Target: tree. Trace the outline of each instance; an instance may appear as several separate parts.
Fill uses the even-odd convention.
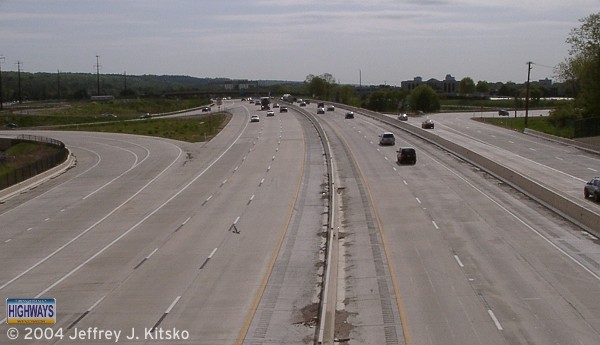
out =
[[[489,93],[491,88],[490,87],[489,83],[486,81],[478,81],[477,85],[475,86],[475,90],[480,93],[484,94]]]
[[[335,85],[335,79],[330,73],[325,73],[319,76],[315,76],[311,74],[307,75],[305,82],[308,86],[308,90],[311,95],[320,99],[328,100],[332,92]]]
[[[464,94],[470,94],[474,92],[475,90],[475,84],[473,80],[469,77],[465,77],[460,81],[459,86],[459,93]]]
[[[428,84],[422,84],[411,91],[410,97],[411,109],[416,110],[414,111],[433,112],[440,110],[440,103],[438,94]]]
[[[582,23],[580,27],[572,29],[566,42],[571,45],[568,58],[558,66],[557,71],[562,79],[571,84],[575,85],[574,89],[578,91],[576,98],[576,103],[577,107],[582,109],[584,117],[600,116],[600,12],[579,20]]]

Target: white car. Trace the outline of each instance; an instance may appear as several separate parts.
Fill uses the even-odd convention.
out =
[[[252,115],[250,119],[250,122],[259,122],[260,120],[259,116],[257,115]]]
[[[269,117],[273,116],[275,115],[274,111],[270,110],[268,112],[267,110],[266,116]]]

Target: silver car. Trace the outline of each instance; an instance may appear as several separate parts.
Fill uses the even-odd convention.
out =
[[[389,132],[384,132],[384,133],[380,135],[380,139],[379,144],[382,145],[395,145],[395,138],[393,133]]]

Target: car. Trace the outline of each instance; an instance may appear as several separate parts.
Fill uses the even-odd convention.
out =
[[[325,108],[325,106],[324,102],[318,102],[317,105],[318,108]]]
[[[18,128],[18,125],[14,123],[8,123],[7,125],[6,123],[6,128],[15,129],[13,128]]]
[[[259,100],[255,100],[254,103],[254,105],[261,105],[261,101]]]
[[[317,110],[317,114],[325,114],[325,109],[321,107],[322,108],[318,108]]]
[[[327,111],[333,111],[335,110],[335,106],[333,105],[328,105],[327,107]]]
[[[345,118],[346,119],[354,119],[354,113],[352,111],[348,111],[347,113],[346,111]]]
[[[152,117],[153,116],[149,113],[145,113],[141,115],[138,117],[141,119],[148,119]]]
[[[278,108],[281,106],[277,103],[274,103],[273,106],[273,108]]]
[[[211,108],[209,106],[205,106],[201,108],[201,111],[204,112],[210,112],[211,110]]]
[[[509,116],[509,112],[506,110],[502,109],[498,111],[498,115],[501,116]]]
[[[267,117],[271,117],[275,115],[274,111],[270,110],[268,110],[266,114]]]
[[[389,132],[385,132],[379,136],[380,138],[379,144],[382,145],[395,145],[395,137],[393,133]]]
[[[416,164],[416,152],[414,148],[410,147],[402,147],[397,150],[397,160],[398,164],[408,164],[412,165]]]
[[[281,113],[284,112],[288,112],[288,110],[287,106],[282,106],[279,108],[279,112]]]
[[[253,104],[255,102],[252,98],[248,98],[248,102],[251,104]]]
[[[257,115],[252,115],[250,119],[250,122],[259,122],[260,120],[259,116]]]
[[[584,187],[584,197],[586,198],[591,197],[596,201],[600,202],[600,177],[594,177],[593,179],[588,182],[587,183]]]
[[[434,129],[434,122],[430,119],[428,119],[422,122],[422,128],[425,129]]]
[[[110,113],[102,113],[102,117],[115,118],[119,117],[118,116],[114,114]]]
[[[398,120],[403,121],[407,121],[408,119],[408,115],[404,113],[403,113],[398,116]]]
[[[303,101],[299,103],[300,108],[301,107],[305,107],[306,106],[306,102]]]

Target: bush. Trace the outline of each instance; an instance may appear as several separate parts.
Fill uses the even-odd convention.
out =
[[[550,114],[548,119],[553,126],[557,128],[561,128],[572,127],[575,121],[582,119],[582,111],[580,108],[576,108],[571,102],[567,104],[562,104],[558,106],[554,109],[550,111]]]

